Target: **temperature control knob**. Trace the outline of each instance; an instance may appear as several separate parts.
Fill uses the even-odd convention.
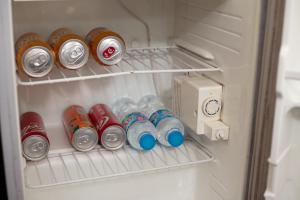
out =
[[[203,113],[208,117],[213,117],[220,112],[221,108],[221,100],[216,98],[209,98],[205,100],[203,104]]]

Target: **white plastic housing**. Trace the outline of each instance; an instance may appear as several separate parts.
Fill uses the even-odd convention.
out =
[[[203,77],[191,77],[186,79],[182,82],[181,89],[181,103],[179,107],[181,107],[181,113],[180,117],[183,122],[199,135],[205,134],[205,123],[211,121],[216,121],[220,119],[221,107],[222,90],[222,86],[211,80]]]

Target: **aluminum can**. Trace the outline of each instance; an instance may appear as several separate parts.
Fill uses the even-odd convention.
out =
[[[77,69],[82,67],[88,62],[89,54],[89,49],[87,45],[84,40],[84,38],[79,35],[74,33],[71,29],[65,28],[62,28],[55,30],[50,36],[48,40],[49,45],[52,47],[55,53],[56,59],[56,64],[59,66],[64,67],[68,69]]]
[[[70,142],[75,149],[83,152],[92,150],[97,144],[98,142],[98,136],[97,132],[92,124],[89,120],[88,114],[87,113],[84,109],[83,107],[76,105],[72,105],[65,110],[63,114],[63,123]]]
[[[100,142],[103,147],[109,150],[115,150],[119,149],[125,144],[126,138],[126,133],[122,125],[117,119],[117,117],[116,117],[108,106],[104,104],[96,104],[90,109],[89,114],[90,119],[97,131]]]
[[[20,117],[21,137],[23,153],[23,155],[27,160],[36,161],[40,160],[46,157],[49,151],[50,143],[45,128],[42,118],[38,113],[34,112],[26,112]]]
[[[121,61],[125,54],[126,49],[124,40],[123,39],[120,35],[112,31],[105,28],[100,27],[92,30],[87,34],[86,39],[87,42],[90,48],[91,54],[92,54],[94,58],[99,64],[108,66],[117,64],[117,63]]]
[[[54,63],[54,53],[48,43],[44,41],[41,36],[35,33],[26,33],[20,37],[17,41],[15,45],[16,55],[16,61],[18,68],[18,72],[24,72],[31,77],[42,77],[48,74],[52,70]]]

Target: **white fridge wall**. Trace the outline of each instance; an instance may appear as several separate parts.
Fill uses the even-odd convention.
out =
[[[70,27],[77,33],[85,35],[92,29],[99,26],[107,27],[121,34],[125,39],[127,47],[145,47],[147,44],[147,34],[145,27],[142,23],[131,16],[121,5],[118,0],[109,1],[105,0],[91,0],[53,1],[34,2],[14,2],[14,23],[15,39],[25,32],[30,32],[35,31],[41,34],[46,38],[56,29],[62,27]],[[122,0],[130,10],[140,17],[147,23],[150,28],[150,35],[153,46],[166,46],[173,35],[174,19],[174,0],[154,0],[150,1],[146,0]]]
[[[195,45],[212,53],[214,60],[207,62],[219,66],[225,71],[221,74],[211,73],[207,75],[224,85],[223,92],[223,100],[222,121],[230,126],[230,134],[228,142],[222,142],[212,143],[203,139],[205,145],[210,147],[216,158],[216,162],[211,164],[208,172],[217,179],[213,180],[216,184],[222,185],[225,189],[221,193],[224,199],[243,199],[242,195],[245,185],[248,164],[247,162],[249,150],[250,134],[252,115],[252,105],[256,68],[256,53],[258,33],[258,28],[260,12],[260,1],[238,0],[177,0],[176,9],[176,27],[175,35],[182,40]]]
[[[124,191],[122,195],[123,199],[137,198],[142,199],[206,199],[210,200],[219,199],[242,199],[245,187],[252,115],[256,66],[256,58],[259,28],[260,0],[152,0],[124,0],[122,1],[150,26],[151,46],[170,46],[175,38],[195,45],[210,52],[216,58],[208,63],[222,67],[224,73],[207,73],[211,78],[224,85],[224,93],[222,118],[224,122],[230,126],[230,140],[226,142],[211,142],[203,138],[199,138],[214,154],[216,160],[205,167],[193,168],[121,179],[105,182],[82,183],[78,185],[67,185],[59,188],[43,189],[33,189],[25,188],[25,197],[29,200],[44,198],[82,199],[80,195],[89,196],[89,200],[102,197],[101,193],[113,200],[121,199],[121,195],[117,191]],[[46,37],[55,29],[64,26],[70,27],[79,33],[85,34],[92,28],[99,25],[111,28],[123,35],[129,47],[147,47],[147,39],[145,26],[127,13],[116,1],[98,0],[91,0],[51,1],[37,2],[13,2],[13,16],[15,39],[24,32],[35,31]],[[22,86],[18,87],[20,113],[30,110],[34,110],[41,113],[47,126],[61,126],[61,112],[67,105],[75,103],[82,105],[87,109],[93,104],[98,102],[111,103],[115,98],[123,96],[130,96],[137,100],[142,94],[155,93],[152,75],[136,75],[62,84],[26,87]],[[164,86],[158,90],[168,105],[171,101],[171,74],[155,75],[157,85]],[[63,135],[58,136],[52,135],[53,144],[50,151],[61,150],[70,146]],[[154,190],[154,194],[146,191],[147,186]],[[152,187],[161,182],[166,185],[160,187]]]

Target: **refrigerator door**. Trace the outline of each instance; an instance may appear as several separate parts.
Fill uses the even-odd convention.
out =
[[[264,195],[266,200],[295,200],[300,198],[300,170],[299,172],[300,164],[299,154],[300,150],[300,136],[299,132],[300,126],[300,59],[299,61],[300,41],[299,35],[300,29],[299,21],[300,15],[299,11],[300,7],[300,2],[297,0],[286,0],[285,11],[282,42],[279,58],[276,92],[276,102],[271,153],[268,161],[269,165],[268,179],[267,188]]]

